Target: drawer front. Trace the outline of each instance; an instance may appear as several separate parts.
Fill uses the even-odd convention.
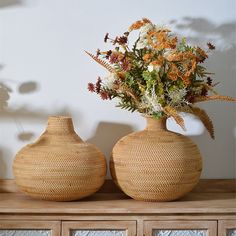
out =
[[[221,220],[217,223],[219,224],[218,231],[219,231],[218,234],[220,236],[236,236],[236,219],[234,220]]]
[[[106,230],[102,229],[100,230],[72,230],[70,233],[71,236],[125,236],[126,234],[126,232],[122,230]]]
[[[50,231],[48,230],[22,230],[16,229],[18,230],[0,230],[0,236],[50,236],[52,235]]]
[[[75,221],[73,222],[62,222],[62,228],[63,236],[135,236],[136,234],[136,221]]]
[[[207,236],[208,234],[207,230],[191,230],[187,229],[189,230],[156,230],[153,232],[153,236]]]
[[[59,236],[60,234],[60,225],[61,225],[59,221],[31,221],[11,221],[4,220],[0,221],[0,236]]]
[[[147,236],[217,236],[217,221],[146,221],[144,224],[144,235]]]

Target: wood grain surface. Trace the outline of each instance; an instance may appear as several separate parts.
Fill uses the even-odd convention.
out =
[[[236,192],[236,179],[201,179],[197,185],[192,191],[198,193],[202,192],[209,193],[232,193]],[[19,188],[16,186],[15,181],[14,179],[0,179],[0,193],[14,193],[19,192]],[[107,179],[101,188],[98,192],[101,193],[120,193],[122,192],[114,183],[111,179]]]
[[[0,193],[0,213],[14,213],[29,214],[33,213],[42,214],[83,214],[92,215],[97,214],[101,215],[108,214],[179,214],[193,213],[216,214],[222,213],[227,214],[236,214],[236,193],[190,193],[180,200],[171,202],[149,202],[137,201],[130,198],[123,194],[115,194],[99,193],[83,200],[71,202],[56,202],[36,200],[19,193]]]

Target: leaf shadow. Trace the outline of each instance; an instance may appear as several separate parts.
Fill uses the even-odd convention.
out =
[[[0,8],[13,7],[11,6],[23,5],[24,3],[24,1],[20,0],[1,0],[0,3]]]
[[[87,139],[87,142],[91,143],[97,146],[97,147],[103,152],[108,162],[111,155],[112,149],[118,140],[123,137],[133,132],[134,132],[134,128],[131,125],[118,123],[101,121],[98,125],[94,134],[91,138]],[[109,178],[110,176],[108,172]]]
[[[236,68],[235,64],[236,52],[236,23],[235,21],[218,24],[204,18],[195,18],[187,16],[180,20],[173,20],[170,22],[181,36],[184,32],[188,32],[187,40],[192,44],[203,46],[209,41],[216,45],[216,49],[212,54],[206,64],[207,68],[216,74],[212,77],[214,82],[222,81],[215,89],[215,90],[221,94],[236,97]],[[199,136],[192,137],[199,147],[203,157],[204,165],[204,170],[203,177],[207,175],[208,178],[215,177],[217,172],[218,178],[232,178],[233,174],[236,178],[236,167],[235,163],[236,151],[236,139],[234,135],[233,129],[236,125],[236,113],[235,104],[223,102],[210,102],[206,103],[199,103],[199,107],[205,109],[213,121],[215,128],[215,135],[216,137],[214,141],[211,140],[206,132]],[[224,162],[222,159],[224,156]]]

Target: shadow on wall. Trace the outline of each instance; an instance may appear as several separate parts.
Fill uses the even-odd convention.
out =
[[[0,3],[0,8],[2,8],[14,6],[18,5],[22,5],[25,3],[21,0],[1,0]]]
[[[13,93],[13,89],[11,88],[9,84],[13,83],[12,82],[17,84],[17,89],[14,90],[14,92],[17,92],[22,95],[32,93],[37,91],[38,90],[38,86],[36,82],[32,81],[24,82],[19,84],[15,81],[10,80],[1,78],[0,85],[0,119],[4,120],[5,119],[11,119],[15,120],[16,123],[19,123],[18,119],[23,116],[28,117],[31,113],[25,109],[20,108],[16,110],[15,110],[8,108],[8,103],[10,99],[10,95]],[[28,132],[20,131],[20,132],[17,136],[19,140],[24,141],[30,140],[33,136],[34,136],[32,132]],[[3,70],[5,66],[1,65],[0,64],[0,69]],[[42,114],[44,113],[39,113]]]
[[[23,107],[17,109],[7,108],[3,110],[0,110],[0,120],[10,120],[10,119],[14,120],[16,125],[18,129],[18,133],[16,137],[17,137],[19,141],[23,141],[23,142],[32,140],[32,139],[35,135],[33,131],[29,130],[25,131],[19,120],[33,121],[36,122],[41,121],[45,121],[45,125],[47,120],[50,115],[56,115],[70,116],[71,115],[71,111],[67,108],[65,107],[58,111],[54,111],[53,114],[50,114],[50,112],[46,110],[42,109],[33,110],[28,108],[27,106],[23,106]]]
[[[221,94],[236,97],[236,68],[235,64],[236,52],[236,22],[230,22],[218,25],[204,18],[197,18],[185,17],[180,21],[173,20],[170,23],[174,25],[178,32],[184,33],[185,31],[188,32],[190,37],[186,37],[190,43],[203,46],[203,41],[205,45],[209,41],[216,45],[216,49],[212,54],[206,64],[209,70],[215,73],[212,77],[215,82],[222,82],[214,89]],[[235,174],[236,178],[235,162],[236,152],[235,148],[236,142],[233,131],[236,126],[236,113],[235,104],[226,102],[213,101],[204,103],[198,105],[205,109],[213,121],[215,128],[215,134],[216,138],[213,142],[209,141],[210,139],[206,132],[202,135],[193,138],[197,143],[202,152],[203,157],[205,162],[204,166],[209,176],[214,176],[214,173],[219,173],[219,178],[223,167],[225,168],[224,172],[227,173],[227,168],[229,175]],[[223,157],[225,165],[221,165]],[[212,166],[213,162],[216,165]]]
[[[6,149],[2,147],[0,147],[0,179],[4,179],[7,175],[8,168],[7,167],[7,159],[5,159],[9,157],[7,156],[11,156],[11,153]]]
[[[31,131],[24,131],[22,126],[20,120],[31,120],[29,121],[47,120],[48,116],[50,116],[50,112],[46,110],[42,109],[32,110],[34,109],[27,107],[29,106],[24,105],[16,109],[8,106],[8,103],[12,94],[13,93],[17,93],[22,96],[27,95],[31,93],[37,92],[39,90],[39,86],[35,81],[30,81],[19,83],[16,81],[1,78],[0,81],[0,120],[14,120],[19,130],[17,135],[18,141],[30,141],[34,137],[34,133]],[[65,107],[58,111],[53,113],[52,115],[69,115],[71,112]],[[13,82],[14,85],[17,84],[14,89],[9,86]],[[4,66],[0,64],[0,69],[3,70]]]
[[[10,99],[10,94],[12,91],[9,87],[4,84],[5,83],[0,82],[0,111],[2,111],[6,108],[8,104],[8,100]]]
[[[103,152],[107,159],[108,160],[109,160],[112,150],[113,147],[119,139],[134,131],[134,129],[132,126],[125,124],[116,123],[108,122],[100,122],[98,125],[96,130],[94,136],[88,139],[87,142],[94,144]]]
[[[170,21],[170,24],[174,25],[178,30],[190,30],[190,34],[191,33],[196,36],[190,37],[188,37],[188,41],[189,39],[193,42],[191,43],[196,43],[198,44],[205,41],[201,41],[205,38],[205,39],[217,41],[218,46],[223,46],[226,44],[229,46],[233,44],[235,45],[236,22],[233,22],[235,21],[225,23],[218,25],[205,18],[201,18],[183,17],[181,21],[174,20]],[[220,43],[224,45],[219,45]]]
[[[6,173],[5,173],[7,168],[6,167],[5,160],[4,162],[3,156],[3,152],[4,151],[0,150],[0,179],[5,177]]]

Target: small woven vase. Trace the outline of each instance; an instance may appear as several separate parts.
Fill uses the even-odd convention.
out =
[[[47,200],[62,201],[68,201],[80,199],[88,196],[96,192],[101,187],[104,182],[106,173],[106,162],[102,153],[93,145],[85,142],[75,133],[71,117],[53,116],[48,118],[48,125],[46,130],[35,143],[28,145],[18,152],[14,161],[13,168],[16,183],[23,192],[35,198]]]
[[[166,117],[158,120],[150,117],[146,117],[147,121],[147,127],[142,131],[132,133],[124,137],[117,142],[113,149],[110,164],[111,175],[116,184],[122,189],[124,193],[137,200],[150,201],[169,201],[177,199],[183,196],[192,190],[199,180],[202,168],[202,160],[197,146],[187,137],[167,130],[166,127]]]

